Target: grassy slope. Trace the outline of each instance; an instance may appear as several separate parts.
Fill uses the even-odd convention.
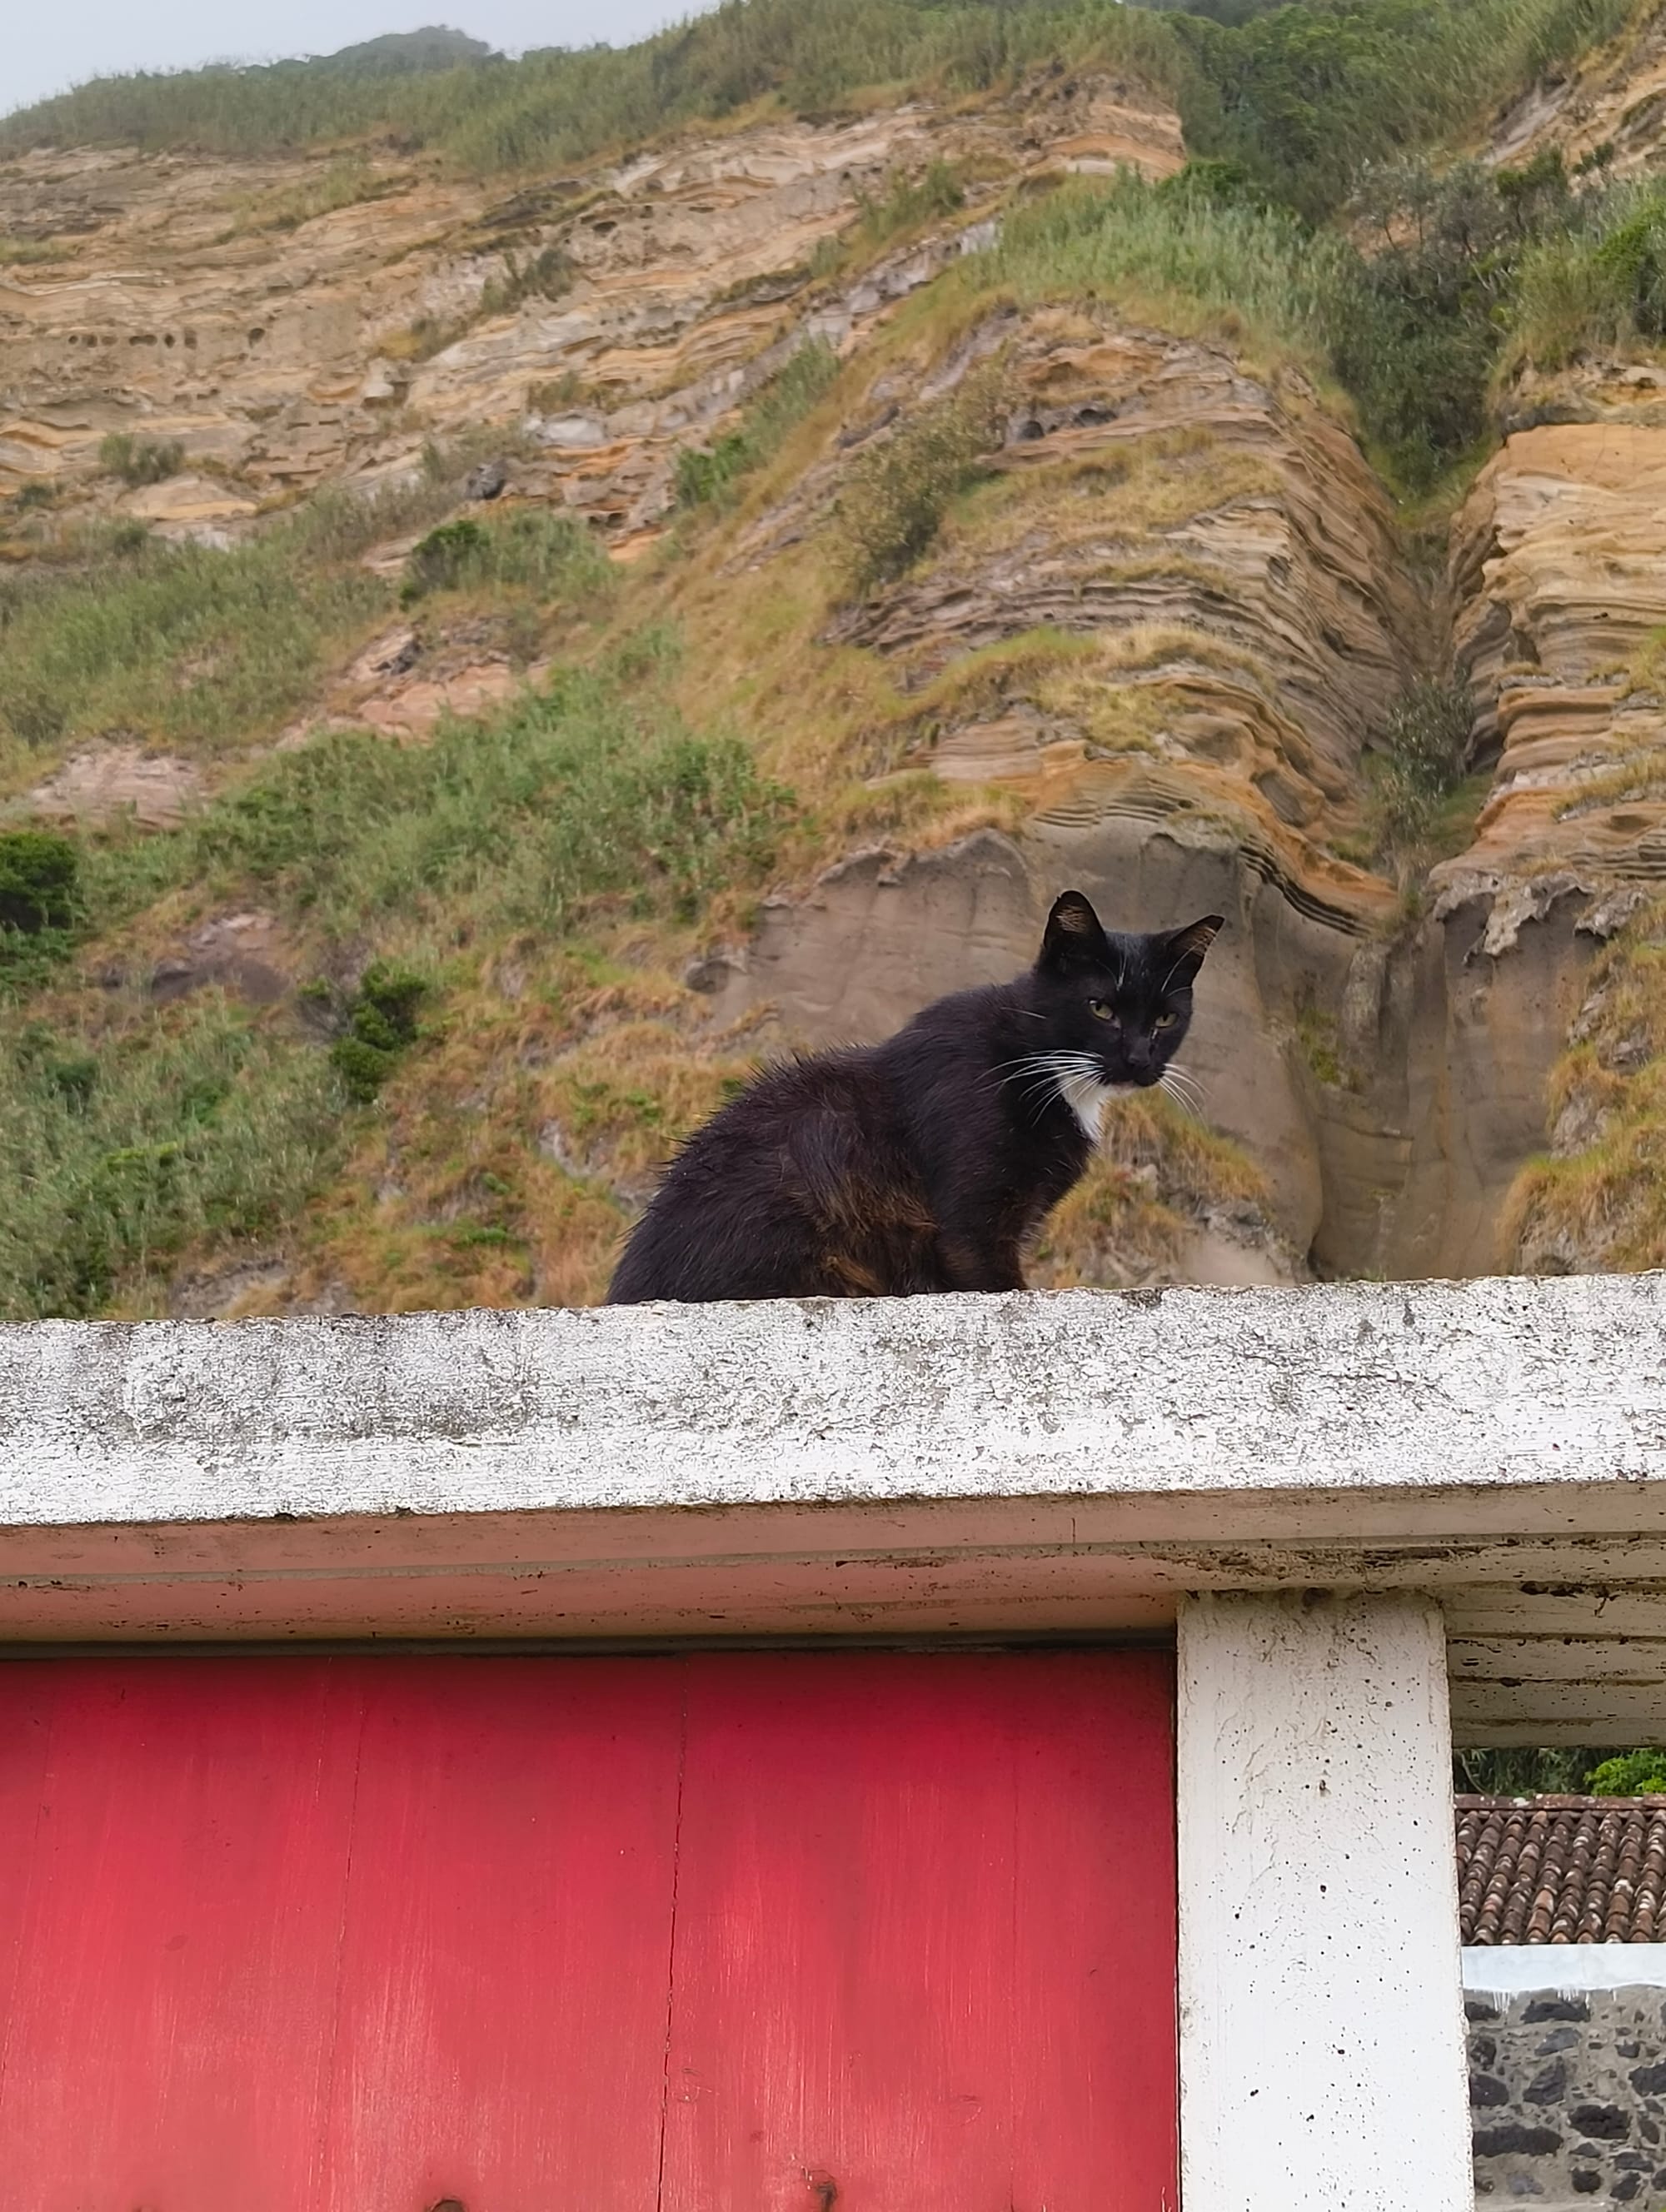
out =
[[[870,787],[931,714],[967,700],[995,672],[976,656],[905,699],[873,655],[814,643],[853,571],[850,547],[823,531],[771,562],[769,590],[737,594],[721,564],[738,537],[823,453],[881,365],[933,361],[993,303],[1109,301],[1170,328],[1223,328],[1257,356],[1326,368],[1328,321],[1347,295],[1336,252],[1279,215],[1132,190],[1074,187],[1012,221],[1000,250],[941,279],[836,380],[753,422],[662,554],[609,586],[579,561],[518,576],[508,556],[438,593],[434,618],[512,620],[525,652],[554,650],[568,672],[511,715],[410,752],[352,737],[242,762],[199,819],[167,837],[90,841],[82,858],[83,915],[70,964],[46,971],[45,940],[0,939],[13,957],[0,1176],[18,1194],[0,1225],[0,1313],[154,1309],[179,1271],[277,1239],[299,1255],[303,1285],[384,1308],[593,1297],[629,1202],[674,1136],[707,1114],[745,1065],[747,1037],[691,1042],[704,1008],[678,980],[690,951],[745,930],[751,901],[772,876],[800,876],[849,842],[889,835],[931,839],[1012,813],[1010,799],[954,798],[922,776]],[[112,726],[210,753],[276,734],[325,674],[391,617],[393,592],[358,565],[363,536],[443,513],[455,488],[442,465],[404,513],[362,520],[326,499],[228,560],[101,539],[62,545],[0,595],[7,778],[15,789],[50,749]],[[547,160],[746,98],[848,93],[861,64],[970,82],[1006,68],[1028,41],[1172,40],[1171,27],[1105,12],[749,3],[626,58],[521,65],[538,131],[483,154],[480,117],[520,114],[502,71],[395,89],[435,103],[426,131],[460,161]],[[226,98],[253,135],[316,138],[394,119],[386,86],[378,109],[294,106],[289,79],[211,77],[109,86],[10,127],[15,145],[50,127],[169,143],[187,129],[214,138],[200,100]],[[1132,1128],[1053,1255],[1055,1273],[1080,1271],[1111,1228],[1156,1251],[1178,1237],[1185,1202],[1253,1188],[1243,1164],[1176,1128]],[[307,989],[298,1006],[262,1012],[210,993],[159,1008],[140,986],[97,983],[113,964],[133,971],[204,916],[241,906],[271,914]],[[924,538],[985,527],[1009,487],[976,483],[952,437],[881,500],[866,536],[913,516]],[[373,957],[423,985],[415,1042],[389,1037],[380,1101],[356,1105],[343,1043],[374,1033],[359,979]],[[575,125],[549,86],[618,65],[619,106],[598,99]],[[1017,642],[1061,685],[1083,682],[1079,643],[1043,637]],[[1548,2],[1491,18],[1521,39],[1560,19]],[[882,545],[877,574],[909,550],[906,532]],[[660,82],[655,106],[635,108],[643,70]],[[1266,54],[1244,64],[1239,94],[1262,83]]]

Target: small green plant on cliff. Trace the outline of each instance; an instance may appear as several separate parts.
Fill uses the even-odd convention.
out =
[[[140,438],[128,433],[110,433],[101,441],[99,450],[100,465],[131,487],[151,486],[178,474],[185,463],[184,447],[178,441],[155,441]]]
[[[966,195],[953,166],[939,157],[918,177],[898,176],[879,198],[859,193],[862,234],[871,244],[879,244],[903,232],[945,219],[964,207]]]
[[[1373,810],[1379,848],[1387,854],[1406,860],[1414,858],[1429,842],[1443,805],[1463,781],[1473,720],[1473,705],[1465,686],[1424,679],[1412,685],[1389,710],[1371,753]]]
[[[839,503],[836,523],[841,569],[848,589],[860,597],[898,577],[933,541],[952,500],[974,483],[1002,441],[1007,407],[1006,382],[1003,365],[995,361],[969,373],[957,392],[909,415],[884,441],[860,456]]]
[[[743,477],[770,461],[795,428],[827,392],[839,373],[838,355],[824,340],[814,340],[797,349],[745,406],[739,426],[709,446],[684,447],[678,453],[675,481],[678,506],[685,509],[729,503]]]
[[[417,1010],[429,987],[426,980],[407,969],[383,962],[374,962],[365,970],[348,1016],[348,1030],[331,1045],[330,1057],[350,1097],[358,1103],[374,1103],[405,1052],[418,1040]]]
[[[482,291],[479,311],[484,318],[512,312],[530,298],[557,301],[570,292],[577,270],[575,264],[562,246],[550,244],[523,261],[513,252],[506,253],[504,275],[489,281]]]
[[[428,534],[408,556],[401,599],[407,606],[436,592],[488,589],[526,591],[543,601],[558,599],[576,601],[591,597],[611,582],[614,572],[604,546],[581,519],[562,511],[528,507],[486,523],[465,518],[446,523]]]

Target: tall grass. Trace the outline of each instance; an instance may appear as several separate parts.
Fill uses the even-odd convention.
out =
[[[975,89],[1037,62],[1091,51],[1154,76],[1174,65],[1175,40],[1159,18],[1100,0],[728,0],[708,14],[627,49],[546,50],[511,64],[496,57],[453,69],[380,76],[320,61],[99,78],[0,122],[0,154],[46,143],[194,146],[221,153],[269,153],[386,133],[406,146],[433,146],[477,174],[559,167],[685,122],[720,118],[769,94],[800,110],[824,111],[867,87],[941,84]]]
[[[0,1044],[0,1321],[96,1312],[121,1276],[157,1268],[196,1236],[262,1236],[294,1220],[340,1127],[341,1092],[325,1055],[252,1018],[216,994],[155,1017],[138,1032],[112,1039],[59,1033],[38,1022],[19,1025]]]
[[[1666,335],[1666,185],[1652,183],[1624,183],[1584,194],[1567,230],[1539,241],[1524,255],[1518,275],[1501,366],[1505,372],[1527,364],[1554,371],[1582,356],[1615,355],[1638,343],[1657,344]]]
[[[421,483],[371,498],[328,492],[228,550],[164,542],[129,524],[45,541],[46,559],[0,574],[0,779],[28,770],[31,754],[113,730],[170,744],[221,746],[271,732],[310,702],[330,658],[393,605],[392,587],[360,566],[359,556],[380,539],[444,514],[458,498],[457,464],[441,459]]]
[[[1252,334],[1323,366],[1357,281],[1358,258],[1341,238],[1312,231],[1283,210],[1219,201],[1203,193],[1149,185],[1127,176],[1112,184],[1075,182],[1013,215],[996,246],[963,264],[968,282],[1000,289],[1022,303],[1062,296],[1106,297],[1127,305],[1182,301],[1207,313],[1230,317]]]
[[[1631,13],[1631,0],[1298,0],[1232,27],[1189,15],[1170,17],[1191,65],[1177,76],[1189,146],[1195,154],[1231,157],[1279,200],[1315,220],[1331,212],[1347,198],[1364,166],[1437,145],[1556,63],[1617,32]]]
[[[173,837],[172,871],[179,881],[258,889],[335,938],[374,929],[391,918],[467,909],[471,927],[557,934],[581,923],[591,901],[607,897],[643,915],[688,915],[715,890],[751,877],[766,864],[785,818],[786,795],[759,778],[749,751],[737,741],[693,735],[666,713],[635,711],[605,678],[568,674],[493,723],[444,726],[430,746],[401,750],[362,732],[341,732],[275,759],[255,779]]]
[[[252,893],[286,915],[298,936],[321,945],[398,941],[400,968],[370,970],[335,1051],[281,1011],[257,1016],[210,994],[169,1008],[134,1010],[87,1032],[33,1020],[27,1007],[0,1014],[0,1319],[96,1311],[117,1285],[157,1275],[193,1240],[262,1236],[293,1224],[350,1134],[344,1106],[371,1097],[398,1060],[421,1049],[413,1022],[390,1015],[390,992],[405,1006],[479,933],[560,939],[599,909],[661,918],[690,915],[716,891],[757,880],[787,820],[789,794],[763,780],[744,745],[691,732],[666,710],[634,708],[605,678],[574,676],[496,723],[443,728],[431,746],[404,750],[364,734],[340,734],[268,761],[255,777],[179,832],[88,853],[80,891],[86,927],[106,927],[170,885],[190,884],[209,897]]]

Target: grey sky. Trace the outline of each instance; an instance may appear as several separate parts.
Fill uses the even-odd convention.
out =
[[[232,7],[219,0],[13,0],[0,49],[0,113],[95,75],[145,68],[180,68],[218,59],[264,59],[308,52],[325,52],[380,33],[445,21],[512,53],[531,46],[627,42],[700,9],[697,0],[244,0]]]

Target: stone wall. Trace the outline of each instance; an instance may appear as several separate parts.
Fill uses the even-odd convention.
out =
[[[1466,2002],[1477,2206],[1525,2200],[1542,2212],[1575,2212],[1582,2205],[1631,2204],[1639,2212],[1659,2212],[1666,2204],[1666,1989],[1638,1987],[1561,1995],[1550,1991],[1489,1999],[1472,1994]]]

